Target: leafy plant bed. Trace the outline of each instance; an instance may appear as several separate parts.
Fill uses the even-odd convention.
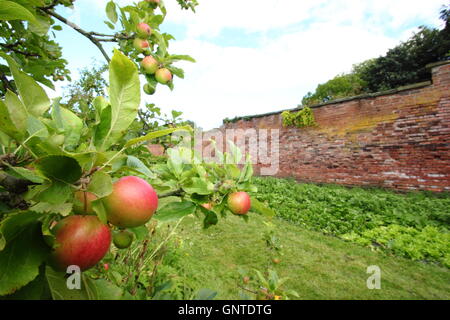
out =
[[[296,224],[310,230],[318,231],[368,246],[376,250],[386,250],[411,259],[438,262],[450,268],[450,236],[449,232],[450,218],[450,194],[433,194],[425,192],[418,192],[402,194],[380,189],[349,188],[335,185],[326,185],[302,184],[290,179],[264,178],[254,178],[254,182],[258,189],[257,199],[268,203],[271,207],[276,208],[278,217]]]

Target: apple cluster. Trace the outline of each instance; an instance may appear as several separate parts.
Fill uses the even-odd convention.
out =
[[[171,71],[162,64],[151,54],[150,49],[149,37],[152,35],[152,29],[146,22],[141,22],[136,25],[136,37],[133,41],[133,45],[136,51],[145,55],[140,64],[142,69],[145,74],[150,75],[154,75],[155,79],[157,82],[165,85],[172,81],[172,75]],[[148,83],[146,83],[143,88],[145,93],[151,95],[155,93],[155,87]],[[149,0],[145,1],[155,5],[159,5],[159,0]]]
[[[100,221],[93,208],[93,202],[99,198],[94,194],[87,191],[76,191],[75,196],[75,203],[73,209],[75,214],[60,220],[52,229],[56,243],[50,259],[51,264],[58,270],[64,270],[71,265],[77,265],[82,270],[89,269],[98,263],[108,251],[112,240],[117,249],[129,248],[135,235],[125,228],[133,228],[143,225],[149,221],[158,207],[158,196],[152,186],[144,180],[135,176],[127,176],[120,179],[113,184],[113,190],[111,194],[101,200],[106,212],[106,216],[109,224],[120,229],[112,233],[110,227]]]

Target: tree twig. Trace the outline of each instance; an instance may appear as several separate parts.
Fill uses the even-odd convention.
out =
[[[7,79],[6,74],[0,71],[0,79],[1,81],[4,85],[5,89],[9,89],[11,91],[15,93],[17,93],[15,89],[13,87],[9,80]]]
[[[108,55],[101,44],[100,41],[88,32],[84,30],[80,27],[74,23],[68,20],[64,17],[55,12],[51,9],[49,9],[45,7],[43,9],[42,7],[38,9],[42,10],[41,11],[46,13],[67,25],[89,39],[101,52],[104,57],[107,61],[109,64],[110,60],[110,59]]]

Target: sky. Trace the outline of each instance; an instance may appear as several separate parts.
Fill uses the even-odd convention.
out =
[[[439,11],[445,0],[251,0],[238,1],[218,0],[200,0],[195,14],[190,11],[181,10],[175,0],[164,0],[169,12],[160,30],[174,35],[176,39],[171,42],[169,52],[173,54],[188,54],[196,59],[197,63],[181,62],[175,65],[185,70],[185,79],[174,78],[175,89],[171,92],[166,86],[158,86],[157,92],[152,97],[143,93],[141,104],[154,103],[167,113],[171,110],[182,111],[185,119],[191,120],[204,129],[220,127],[223,119],[263,113],[296,107],[308,91],[313,91],[320,84],[341,73],[350,71],[353,64],[385,54],[387,50],[408,39],[422,25],[441,28],[444,24],[439,19]],[[62,45],[64,58],[68,60],[73,79],[77,79],[79,70],[103,61],[99,51],[90,41],[64,25],[62,31],[56,33],[56,39]],[[102,22],[106,20],[105,7],[108,0],[76,0],[74,10],[63,8],[57,11],[86,30],[111,33],[110,29]],[[47,90],[52,97],[60,96],[68,82],[59,82],[55,91]],[[134,1],[118,0],[119,5],[130,4]],[[106,50],[111,51],[113,47],[109,45]]]

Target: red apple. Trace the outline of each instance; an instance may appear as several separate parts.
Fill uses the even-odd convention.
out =
[[[247,213],[250,209],[251,205],[251,201],[249,195],[245,192],[234,192],[236,193],[231,193],[228,197],[227,204],[228,202],[228,206],[232,212],[236,214],[241,215],[247,214]]]
[[[131,228],[140,226],[148,222],[158,207],[158,198],[156,193],[152,186],[144,180],[138,177],[132,176],[128,176],[120,179],[113,184],[113,192],[103,200],[107,215],[108,221],[115,226],[123,228]]]
[[[170,81],[172,80],[172,75],[170,71],[166,68],[160,68],[162,69],[158,69],[155,74],[155,77],[158,82],[162,84],[166,84]]]
[[[139,52],[142,52],[149,47],[149,42],[147,40],[138,38],[135,38],[133,42],[133,45],[135,49]]]
[[[151,56],[147,56],[141,61],[141,65],[144,70],[147,74],[153,74],[158,70],[159,64],[157,60],[153,57]]]
[[[90,192],[84,191],[76,191],[74,197],[75,195],[75,202],[73,206],[73,209],[74,213],[79,214],[95,215],[95,213],[92,207],[92,201],[94,201],[98,199],[96,195]]]
[[[95,216],[72,215],[61,220],[52,230],[55,236],[55,242],[56,246],[51,255],[51,263],[57,270],[65,271],[69,265],[76,265],[82,270],[86,270],[92,267],[100,261],[105,255],[109,249],[111,241],[111,232],[107,225],[104,224]]]
[[[151,35],[152,31],[149,25],[143,22],[139,23],[138,23],[136,27],[138,37],[141,38],[146,39]]]

